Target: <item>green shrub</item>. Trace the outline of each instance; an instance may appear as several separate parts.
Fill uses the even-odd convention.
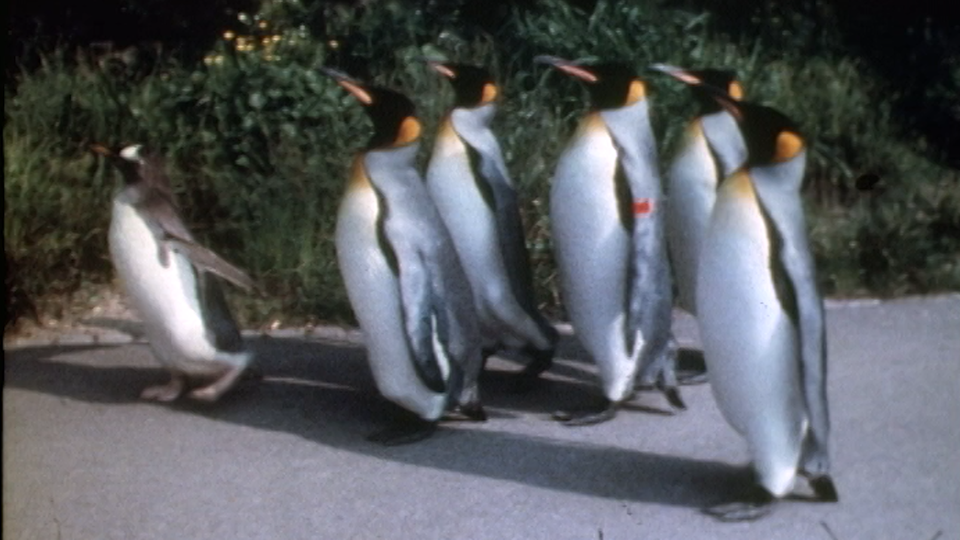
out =
[[[88,144],[143,142],[160,148],[168,157],[167,168],[186,217],[201,240],[252,273],[270,293],[267,299],[233,295],[245,324],[312,319],[346,321],[352,320],[334,258],[333,223],[350,159],[365,143],[371,129],[358,104],[314,68],[321,64],[338,66],[378,83],[402,89],[416,101],[426,128],[422,157],[425,165],[434,126],[452,99],[447,84],[417,60],[424,55],[486,64],[502,81],[503,101],[495,125],[520,194],[542,305],[554,316],[562,316],[548,232],[548,184],[555,162],[583,109],[584,88],[531,60],[539,54],[632,61],[640,69],[655,61],[693,67],[724,66],[738,69],[749,98],[778,107],[799,120],[810,141],[807,194],[812,239],[824,288],[832,294],[893,294],[960,289],[960,198],[957,174],[932,162],[922,140],[910,139],[894,127],[891,90],[856,59],[845,55],[829,32],[810,32],[803,14],[785,21],[776,38],[735,39],[716,31],[709,15],[666,7],[662,2],[600,2],[589,15],[560,0],[543,0],[532,9],[514,11],[490,34],[465,19],[466,2],[378,2],[359,9],[293,1],[267,3],[260,15],[242,14],[200,64],[186,65],[165,57],[146,70],[102,69],[96,59],[51,52],[38,69],[23,73],[5,88],[5,252],[17,270],[12,286],[31,299],[56,298],[86,283],[105,283],[111,276],[105,238],[115,174],[87,152]],[[674,81],[652,75],[654,124],[664,162],[668,161],[684,124],[694,111],[686,88]],[[879,189],[864,193],[853,186],[864,173],[880,175]],[[797,44],[788,50],[766,46],[786,41]]]

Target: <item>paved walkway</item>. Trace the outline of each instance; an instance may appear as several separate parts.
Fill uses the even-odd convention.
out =
[[[186,403],[169,406],[138,402],[137,395],[145,385],[164,380],[144,344],[129,337],[136,327],[105,319],[98,324],[113,329],[97,338],[63,336],[57,344],[5,343],[3,407],[3,539],[492,539],[622,540],[633,539],[960,539],[960,295],[832,305],[828,312],[835,477],[842,502],[822,505],[788,500],[774,515],[754,524],[719,524],[697,510],[720,500],[747,479],[745,445],[721,419],[706,385],[682,389],[690,410],[673,415],[660,395],[643,394],[611,423],[570,429],[548,420],[553,410],[592,403],[598,394],[593,370],[568,334],[564,339],[560,361],[536,390],[520,397],[501,391],[505,371],[517,366],[497,359],[483,382],[490,422],[449,424],[428,442],[388,449],[363,440],[393,409],[376,395],[355,332],[332,329],[281,332],[251,339],[263,361],[267,378],[259,385],[246,385],[215,406]],[[692,319],[678,313],[675,323],[687,363],[698,360],[698,340]]]

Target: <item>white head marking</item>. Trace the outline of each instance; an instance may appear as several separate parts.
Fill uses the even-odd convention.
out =
[[[129,161],[139,163],[143,163],[144,160],[141,154],[142,145],[138,144],[134,144],[125,147],[119,152],[119,156],[123,159]]]

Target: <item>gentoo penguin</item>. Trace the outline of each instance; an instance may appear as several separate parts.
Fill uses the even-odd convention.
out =
[[[478,323],[469,284],[448,233],[415,166],[422,127],[414,112],[414,104],[404,95],[385,88],[365,85],[338,71],[326,68],[322,69],[364,106],[376,130],[367,148],[355,158],[337,218],[335,240],[339,266],[353,310],[364,333],[370,366],[379,391],[387,398],[414,414],[369,439],[388,445],[404,444],[426,438],[434,431],[438,420],[448,408],[459,404],[461,412],[472,419],[485,420],[476,384],[482,364]]]
[[[522,348],[533,360],[520,374],[528,382],[550,367],[559,334],[540,313],[535,304],[529,260],[515,189],[506,167],[500,146],[489,125],[496,112],[497,85],[486,68],[469,65],[427,61],[429,65],[451,82],[456,94],[454,109],[441,122],[426,174],[427,187],[451,236],[473,291],[486,353],[502,347]]]
[[[831,477],[828,450],[829,421],[826,385],[826,348],[823,306],[816,282],[814,263],[809,246],[800,194],[806,159],[805,141],[793,121],[772,108],[742,102],[718,93],[717,100],[732,114],[741,127],[748,153],[746,164],[721,182],[702,246],[697,289],[698,321],[713,394],[725,418],[747,441],[758,483],[745,493],[741,500],[706,510],[724,521],[754,520],[768,513],[772,503],[790,493],[798,473],[807,477],[819,500],[836,501],[838,497]]]
[[[223,278],[245,290],[257,290],[249,276],[208,249],[198,244],[183,222],[160,157],[139,145],[128,146],[117,152],[95,144],[93,151],[107,157],[122,173],[124,186],[114,199],[108,238],[111,258],[133,306],[142,318],[150,345],[159,362],[172,373],[169,384],[148,387],[140,395],[145,399],[169,402],[181,396],[189,379],[212,380],[209,384],[192,390],[189,395],[195,399],[214,402],[232,388],[254,359],[244,342],[220,288],[219,278]]]
[[[685,408],[677,390],[675,373],[677,348],[671,329],[672,292],[670,270],[663,233],[662,198],[655,143],[649,120],[645,84],[628,64],[610,63],[586,66],[553,57],[537,57],[537,61],[547,63],[587,84],[594,108],[584,117],[560,158],[552,182],[550,197],[551,229],[559,273],[561,295],[578,338],[598,366],[608,406],[602,413],[566,420],[574,426],[612,419],[618,406],[632,395],[638,374],[641,383],[658,385],[676,408]]]
[[[735,99],[743,99],[743,90],[733,71],[711,69],[691,70],[657,63],[650,68],[666,73],[688,85],[700,108],[699,115],[688,124],[680,149],[667,172],[666,201],[665,208],[667,237],[672,266],[677,283],[678,305],[688,312],[696,316],[696,279],[700,248],[716,195],[717,184],[743,164],[746,158],[746,149],[738,126],[732,115],[717,103],[712,92],[702,87],[708,85],[726,92]]]

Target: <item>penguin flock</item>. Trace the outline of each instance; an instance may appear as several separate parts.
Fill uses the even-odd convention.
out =
[[[747,442],[756,482],[734,500],[705,510],[724,522],[759,519],[793,490],[798,475],[807,478],[817,500],[839,500],[830,472],[825,320],[800,197],[807,143],[794,122],[777,110],[743,100],[743,88],[732,71],[686,69],[657,63],[649,68],[686,84],[700,107],[665,175],[666,194],[661,179],[647,83],[630,63],[584,63],[542,55],[534,60],[584,84],[591,104],[559,158],[551,181],[549,215],[560,293],[578,340],[597,366],[606,406],[600,410],[558,413],[555,418],[572,427],[609,421],[638,388],[656,387],[676,409],[684,409],[676,373],[678,346],[671,329],[675,281],[678,305],[697,317],[711,390],[725,419]],[[456,102],[440,123],[424,175],[415,164],[424,128],[410,99],[398,91],[362,82],[334,68],[319,68],[361,104],[373,124],[373,136],[353,161],[336,218],[335,251],[350,302],[365,338],[368,362],[379,392],[406,412],[369,439],[389,446],[428,438],[442,419],[486,420],[478,382],[488,356],[508,348],[528,359],[512,380],[518,392],[530,388],[552,364],[559,333],[537,309],[517,193],[491,125],[501,92],[487,68],[422,58],[424,65],[452,84]],[[96,144],[92,149],[117,167],[125,183],[114,199],[109,236],[110,257],[134,307],[141,315],[154,356],[172,375],[169,383],[142,390],[143,399],[172,402],[188,391],[193,399],[213,402],[258,368],[223,297],[221,279],[247,291],[260,291],[250,276],[195,241],[181,217],[160,157],[138,144],[114,150]]]

